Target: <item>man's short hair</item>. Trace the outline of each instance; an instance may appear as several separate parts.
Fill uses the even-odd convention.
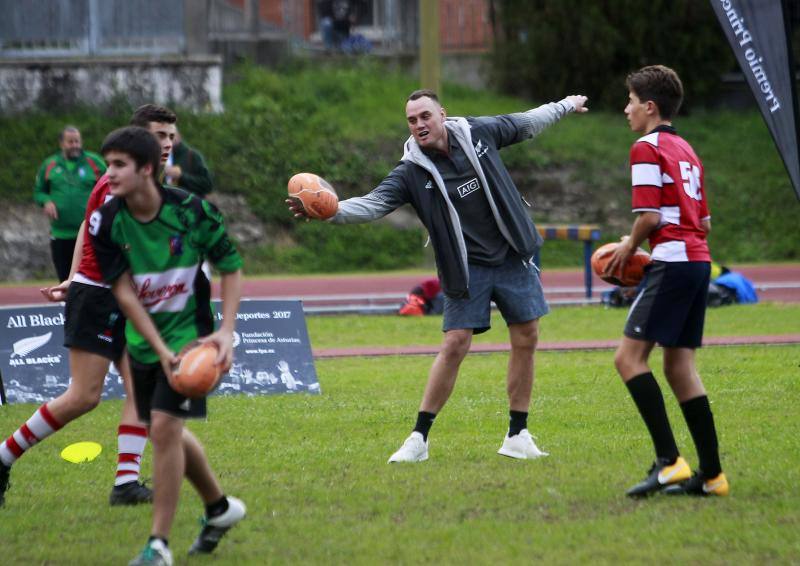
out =
[[[408,102],[421,98],[426,97],[430,98],[438,104],[441,105],[438,96],[435,91],[428,89],[420,89],[414,91],[408,96],[407,101]]]
[[[683,98],[683,88],[680,78],[674,70],[662,65],[653,65],[644,67],[628,75],[626,82],[627,88],[637,96],[641,102],[653,101],[659,109],[660,117],[665,120],[671,120],[677,113]]]
[[[80,133],[79,129],[75,126],[71,125],[66,125],[59,133],[58,139],[61,143],[64,139],[64,137],[67,132],[77,132],[75,133],[81,134]]]
[[[146,104],[136,109],[130,120],[130,125],[148,128],[151,121],[152,122],[174,124],[177,122],[177,115],[171,110],[165,107],[152,104]]]
[[[136,164],[137,170],[147,164],[152,165],[152,177],[157,183],[161,158],[161,147],[155,136],[147,129],[137,126],[127,126],[113,131],[107,135],[100,150],[104,158],[108,153],[115,151],[129,155]]]

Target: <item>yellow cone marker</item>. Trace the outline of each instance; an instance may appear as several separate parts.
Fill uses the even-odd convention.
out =
[[[101,453],[102,449],[101,445],[95,442],[87,441],[74,443],[64,448],[61,453],[61,457],[65,460],[74,463],[80,463],[89,462],[93,460]]]

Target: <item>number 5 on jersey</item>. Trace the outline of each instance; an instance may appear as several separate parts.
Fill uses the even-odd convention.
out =
[[[697,166],[685,161],[680,161],[679,163],[681,174],[683,181],[683,188],[685,193],[691,198],[698,201],[702,200],[702,196],[700,192],[701,187],[700,174],[700,170]]]

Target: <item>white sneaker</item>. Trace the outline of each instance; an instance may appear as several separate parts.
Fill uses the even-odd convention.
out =
[[[389,459],[387,463],[402,462],[420,462],[428,459],[428,443],[423,439],[423,435],[419,431],[414,431],[405,441],[401,447]]]
[[[140,554],[136,558],[129,562],[129,566],[172,566],[173,562],[172,554],[167,546],[158,538],[148,542]]]
[[[517,459],[533,459],[549,455],[549,454],[540,450],[536,445],[527,429],[523,429],[519,434],[511,437],[506,436],[501,447],[498,451],[498,454]]]
[[[204,518],[201,531],[197,538],[190,549],[188,554],[205,554],[210,553],[215,549],[223,535],[233,526],[244,518],[246,514],[246,507],[242,501],[234,497],[227,496],[228,505],[228,509],[222,514],[212,518]]]

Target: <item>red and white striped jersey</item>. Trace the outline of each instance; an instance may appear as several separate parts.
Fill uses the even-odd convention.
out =
[[[110,188],[107,175],[103,175],[96,183],[88,200],[86,209],[84,235],[82,251],[82,257],[74,281],[97,286],[109,287],[103,280],[89,233],[90,224],[90,220],[94,212],[113,197],[110,193]]]
[[[649,236],[652,259],[666,262],[712,261],[701,221],[710,217],[704,186],[704,173],[702,164],[690,145],[669,126],[660,126],[652,132],[642,137],[633,144],[630,154],[632,185],[632,212],[660,212],[662,222]]]

